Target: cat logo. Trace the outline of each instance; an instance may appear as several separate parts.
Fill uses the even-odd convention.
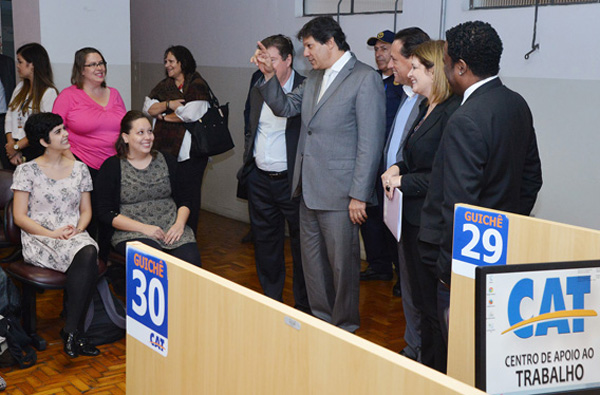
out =
[[[558,334],[584,333],[584,317],[597,317],[597,311],[585,308],[585,295],[590,293],[591,281],[591,276],[573,276],[566,278],[566,291],[565,293],[559,277],[547,278],[545,282],[541,302],[534,300],[534,281],[529,278],[525,278],[516,283],[510,294],[508,302],[508,316],[510,327],[501,333],[504,334],[512,331],[520,338],[525,339],[535,336],[547,336],[549,328],[556,328]],[[521,314],[521,303],[525,298],[533,300],[535,306],[539,306],[539,315],[524,319]]]

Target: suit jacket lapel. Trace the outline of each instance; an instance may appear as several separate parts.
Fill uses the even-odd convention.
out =
[[[436,106],[430,115],[425,119],[421,125],[415,132],[408,136],[407,141],[407,145],[409,138],[412,145],[419,139],[426,134],[426,133],[437,121],[441,116],[445,108],[444,103],[439,104],[441,105]],[[428,106],[425,106],[422,111],[419,115],[418,119],[420,120],[425,114],[427,110]],[[415,125],[412,126],[413,130],[416,125],[417,120],[415,120]]]
[[[394,119],[392,123],[384,145],[383,151],[384,159],[387,154],[395,127],[396,120],[398,113],[404,104],[408,97],[404,91],[403,91],[401,100],[395,115],[394,114]]]
[[[419,114],[421,110],[420,107],[421,104],[425,98],[424,96],[418,95],[415,103],[409,115],[403,131],[403,136],[397,151],[396,156],[397,160],[400,160],[402,151],[405,146],[411,130],[412,130],[413,125]]]
[[[316,101],[318,97],[320,91],[324,70],[321,71],[320,76],[321,76],[320,81],[317,85],[318,85],[318,89],[316,89],[315,104],[313,113],[313,117],[322,106],[332,95],[347,77],[349,76],[353,69],[356,62],[356,58],[353,54],[352,56],[340,71],[337,75],[333,81],[329,86],[321,98],[318,102]]]

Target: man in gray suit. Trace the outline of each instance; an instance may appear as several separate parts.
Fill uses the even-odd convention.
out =
[[[385,134],[385,94],[381,78],[372,68],[357,60],[351,52],[339,24],[329,17],[318,17],[306,23],[297,36],[304,44],[304,55],[314,68],[303,83],[286,96],[276,78],[266,47],[261,44],[252,59],[263,73],[266,81],[259,89],[265,101],[276,115],[288,117],[301,113],[302,123],[296,158],[292,187],[292,196],[301,196],[300,215],[301,253],[310,307],[314,315],[343,329],[353,332],[359,327],[359,280],[360,266],[359,225],[366,220],[366,204],[376,204],[374,185]]]

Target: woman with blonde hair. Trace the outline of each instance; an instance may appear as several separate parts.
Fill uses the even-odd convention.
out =
[[[53,74],[48,54],[42,45],[35,43],[30,43],[22,46],[17,50],[17,71],[22,81],[18,84],[12,95],[5,121],[6,144],[5,148],[6,154],[13,166],[17,166],[25,161],[34,159],[44,152],[28,142],[24,129],[24,125],[31,114],[51,111],[58,92],[53,83]]]
[[[412,82],[412,88],[414,92],[426,97],[420,105],[420,112],[407,137],[403,150],[403,160],[390,167],[381,177],[386,196],[391,199],[394,188],[398,188],[403,192],[402,241],[398,248],[403,248],[408,269],[414,303],[421,312],[421,362],[440,371],[445,371],[446,363],[440,356],[447,354],[440,352],[446,346],[441,334],[439,321],[437,315],[437,278],[435,267],[425,267],[420,258],[418,247],[418,235],[420,227],[421,210],[428,190],[430,176],[435,156],[445,127],[450,117],[460,105],[460,98],[453,95],[444,71],[443,55],[444,51],[444,41],[427,41],[416,48],[411,59],[412,67],[408,75]]]

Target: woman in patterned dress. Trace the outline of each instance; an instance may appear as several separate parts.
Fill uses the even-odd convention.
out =
[[[101,168],[97,178],[98,210],[97,216],[102,223],[114,227],[111,242],[116,251],[124,255],[126,251],[126,242],[136,240],[168,253],[194,265],[201,266],[200,255],[192,229],[185,224],[190,214],[191,194],[190,189],[191,185],[183,171],[178,171],[178,165],[174,157],[152,149],[154,136],[150,120],[141,111],[129,111],[121,122],[121,133],[115,145],[118,154],[106,160]]]
[[[79,332],[83,327],[85,313],[89,305],[98,275],[97,256],[98,246],[85,230],[90,221],[92,210],[90,196],[92,184],[87,166],[64,155],[70,148],[67,132],[60,116],[52,113],[39,113],[31,116],[25,125],[25,132],[30,144],[41,146],[44,152],[40,157],[18,166],[14,174],[11,188],[14,192],[14,221],[21,228],[23,258],[28,263],[66,273],[66,291],[68,296],[65,307],[66,316],[64,328],[61,332],[64,342],[64,350],[71,358],[80,355],[94,356],[99,354],[99,350],[87,342],[85,338],[79,336]]]

